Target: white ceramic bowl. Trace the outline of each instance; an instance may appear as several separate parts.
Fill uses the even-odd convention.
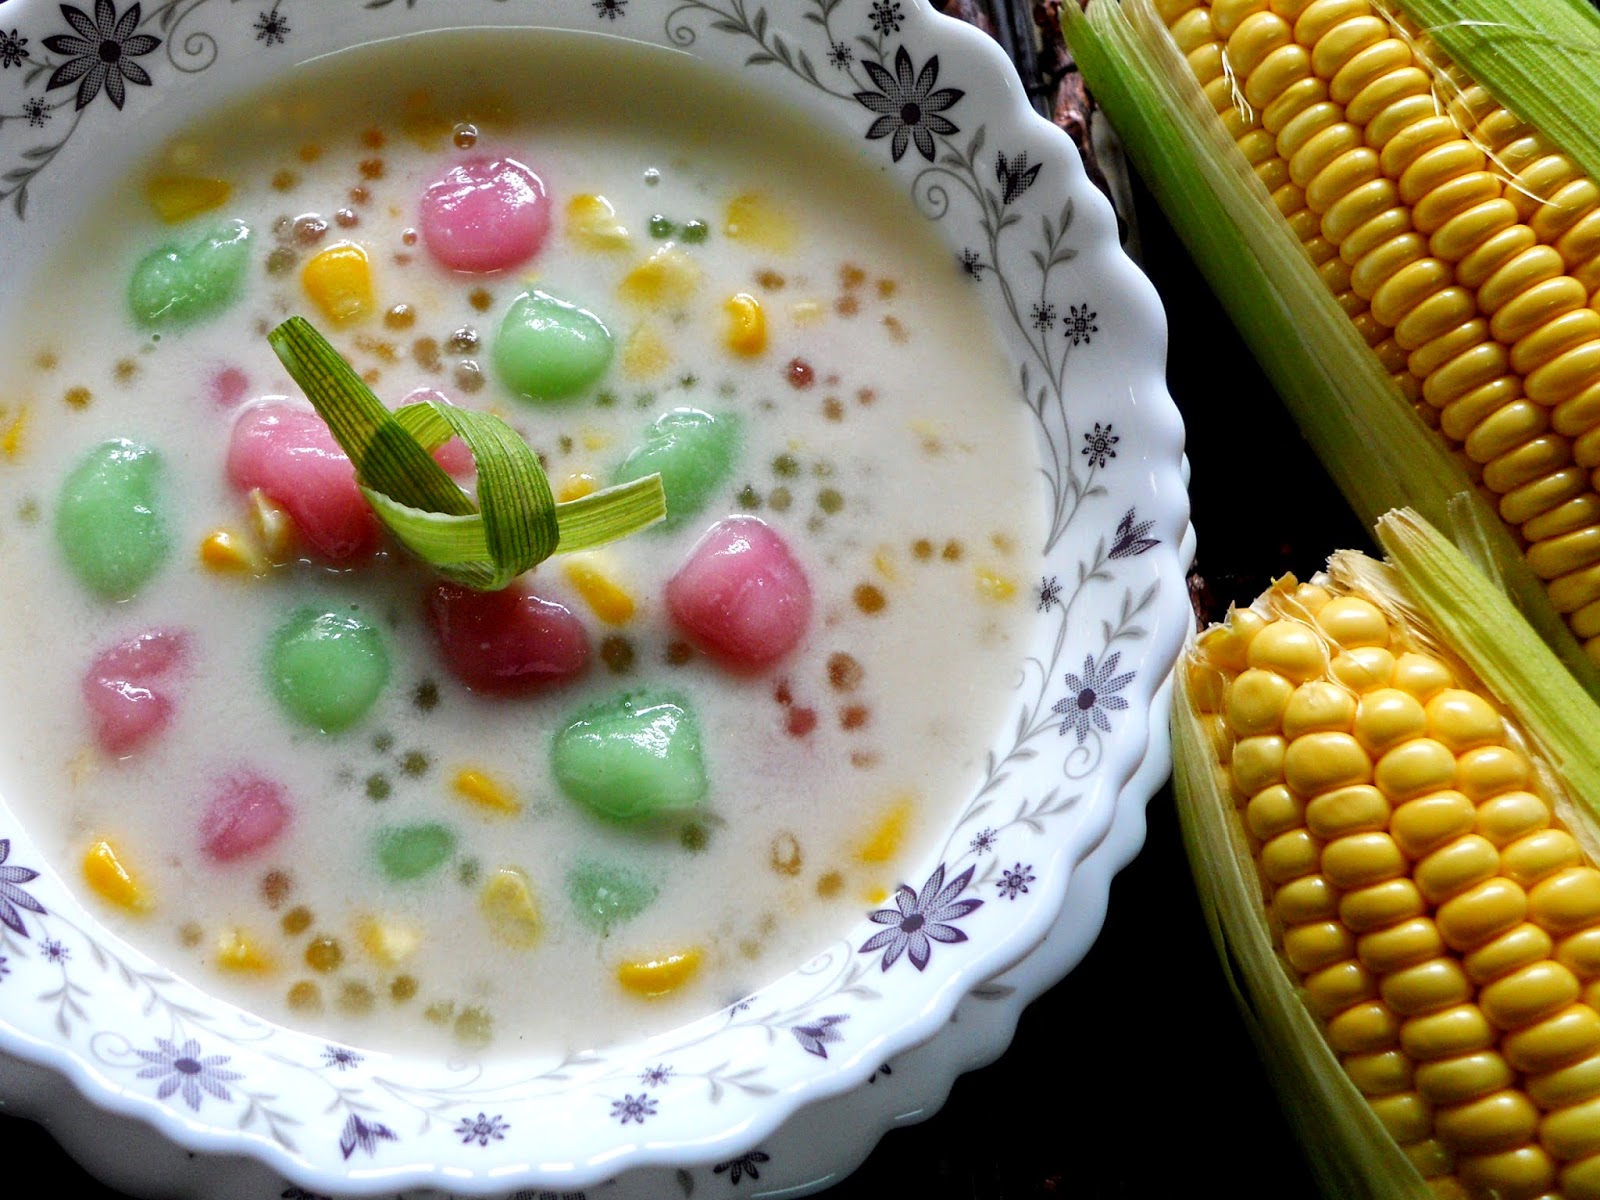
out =
[[[1189,550],[1181,423],[1163,387],[1164,327],[1154,292],[1118,249],[1114,216],[1062,133],[1032,113],[1012,66],[989,38],[912,0],[301,0],[57,3],[9,0],[0,13],[0,280],[24,279],[54,238],[144,151],[200,113],[310,58],[367,41],[461,25],[575,29],[682,51],[797,110],[888,174],[971,276],[1014,363],[1017,399],[1033,411],[1050,503],[1048,556],[1036,566],[1036,622],[1007,720],[997,734],[985,779],[893,899],[793,973],[732,1007],[650,1040],[547,1062],[504,1058],[473,1065],[339,1049],[223,1005],[105,932],[0,801],[0,1045],[37,1112],[39,1068],[69,1079],[84,1103],[133,1119],[106,1126],[128,1143],[147,1137],[233,1166],[206,1172],[206,1196],[253,1195],[276,1173],[310,1194],[372,1194],[428,1185],[466,1195],[607,1188],[607,1196],[660,1196],[664,1172],[685,1195],[701,1180],[735,1183],[759,1162],[766,1177],[803,1190],[848,1167],[892,1119],[880,1106],[849,1103],[884,1061],[929,1043],[918,1082],[896,1081],[901,1112],[911,1087],[936,1108],[955,1073],[985,1058],[941,1033],[958,1005],[1055,935],[1057,946],[1027,973],[1030,995],[1079,957],[1104,908],[1109,869],[1081,870],[1120,812],[1139,814],[1164,765],[1165,681],[1189,618],[1184,576]],[[90,27],[130,51],[79,109],[84,72],[63,71],[73,37]],[[841,1133],[807,1138],[809,1158],[784,1164],[762,1149],[789,1120]],[[918,940],[919,916],[959,932],[960,940]],[[0,320],[21,320],[27,296],[0,297]],[[139,1159],[131,1144],[123,1154],[89,1154],[92,1167]],[[1116,867],[1138,843],[1124,832],[1109,863]],[[1014,1005],[1001,1008],[999,1045],[1016,1019]],[[203,1076],[205,1089],[163,1086]]]

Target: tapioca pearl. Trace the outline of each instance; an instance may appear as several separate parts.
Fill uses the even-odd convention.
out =
[[[390,658],[385,637],[376,625],[355,613],[326,611],[306,607],[295,612],[272,634],[268,656],[268,684],[280,708],[291,719],[326,732],[339,732],[359,722],[371,709],[389,680]]]
[[[613,336],[597,314],[541,290],[522,292],[508,307],[493,345],[491,361],[503,384],[523,400],[536,403],[566,400],[596,383],[610,366],[614,355]]]
[[[227,863],[258,854],[278,841],[290,823],[293,813],[285,789],[280,783],[246,769],[215,782],[198,826],[202,851],[212,862]]]
[[[351,563],[370,557],[381,545],[381,526],[357,484],[354,467],[321,417],[312,410],[283,402],[264,402],[245,409],[236,420],[229,443],[227,471],[230,482],[244,494],[257,490],[288,513],[304,544],[316,557],[332,563]]]
[[[426,599],[427,618],[443,661],[453,677],[472,690],[493,695],[520,696],[576,679],[588,670],[591,643],[584,624],[564,605],[541,597],[516,584],[496,592],[478,592],[446,581],[431,588]]]
[[[421,197],[419,227],[425,247],[439,264],[451,270],[484,273],[508,269],[526,262],[538,252],[548,233],[551,221],[544,181],[526,165],[512,158],[472,158],[451,168],[442,178],[428,186]]]
[[[72,574],[90,592],[106,601],[131,598],[165,563],[171,546],[166,510],[166,482],[162,459],[154,449],[126,439],[115,439],[96,446],[83,456],[63,482],[56,508],[54,530],[58,546]]]
[[[110,755],[129,755],[168,728],[176,707],[171,687],[188,654],[189,638],[183,632],[155,630],[122,641],[103,651],[92,661],[82,680],[81,692],[97,744]]]
[[[777,662],[797,647],[810,625],[813,596],[807,574],[780,535],[757,517],[735,516],[714,524],[695,546],[667,586],[667,605],[674,624],[695,646],[731,668],[753,671]]]
[[[565,876],[566,893],[573,909],[584,924],[603,936],[608,936],[616,926],[631,920],[651,905],[658,895],[658,887],[639,871],[616,864],[584,858],[569,868]]]
[[[739,421],[731,414],[715,415],[696,408],[682,407],[663,414],[648,429],[617,470],[614,483],[627,483],[659,472],[668,510],[659,527],[665,531],[680,528],[705,508],[730,477],[741,446]]]
[[[698,721],[686,698],[676,693],[642,692],[616,696],[583,709],[560,730],[552,743],[552,770],[562,793],[600,816],[624,823],[679,813],[700,806],[710,789]]]
[[[460,437],[453,437],[433,451],[433,457],[446,472],[458,478],[470,476],[475,472],[475,461],[465,442]],[[437,389],[423,387],[415,389],[403,399],[398,407],[430,401],[447,404],[452,403],[445,394]]]
[[[390,827],[380,830],[375,841],[376,856],[382,873],[392,882],[405,882],[423,878],[435,872],[447,862],[455,852],[457,837],[448,826],[435,822],[424,822],[410,825]]]
[[[164,245],[146,255],[136,266],[129,287],[128,302],[136,323],[151,330],[179,327],[212,318],[231,306],[242,293],[248,272],[251,232],[242,221],[232,221],[216,227],[194,241]]]

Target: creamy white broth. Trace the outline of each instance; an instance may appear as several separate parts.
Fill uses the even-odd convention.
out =
[[[27,414],[0,465],[1,690],[26,699],[0,732],[0,791],[69,879],[94,839],[111,842],[154,905],[135,915],[83,891],[118,933],[207,988],[277,1021],[378,1048],[472,1045],[537,1050],[604,1043],[667,1027],[738,999],[841,935],[910,873],[972,787],[1015,680],[1043,524],[1031,430],[970,279],[906,199],[840,146],[671,55],[578,39],[454,36],[363,49],[177,139],[88,219],[29,290],[31,313],[71,315],[12,326],[1,427]],[[743,444],[726,487],[682,530],[641,534],[605,551],[605,561],[639,606],[625,626],[599,622],[553,558],[536,569],[531,585],[584,620],[596,651],[584,679],[530,699],[474,696],[445,672],[422,616],[428,573],[395,550],[355,571],[298,562],[253,579],[203,570],[196,550],[218,527],[244,528],[245,505],[222,469],[237,406],[214,396],[219,371],[246,382],[241,400],[297,395],[263,336],[291,311],[310,315],[390,404],[422,386],[503,415],[543,454],[554,486],[583,471],[605,480],[654,419],[677,406],[740,414]],[[550,772],[551,737],[585,705],[637,689],[681,693],[697,713],[712,786],[702,815],[637,830],[603,822],[562,796]],[[749,512],[778,530],[807,571],[816,602],[808,635],[774,668],[738,675],[681,649],[661,589],[708,524]],[[131,601],[92,598],[65,569],[51,530],[61,480],[94,444],[121,436],[160,451],[171,556]],[[422,188],[463,156],[452,130],[470,121],[475,152],[526,161],[549,188],[554,226],[539,256],[519,270],[478,278],[442,271],[410,237]],[[350,731],[323,736],[287,720],[265,687],[265,645],[286,614],[306,604],[364,613],[387,632],[392,676],[373,711]],[[518,402],[496,379],[488,353],[505,306],[530,283],[595,311],[616,334],[617,358],[598,386],[560,406]],[[253,229],[248,291],[223,316],[155,338],[135,327],[124,300],[133,265],[155,245],[192,238],[228,218]],[[171,726],[122,761],[95,747],[78,690],[87,663],[105,646],[152,628],[185,630],[192,640]],[[264,853],[219,867],[199,855],[197,831],[209,784],[244,769],[278,781],[295,806],[289,831]],[[344,238],[368,247],[378,303],[370,319],[334,329],[307,302],[298,271],[314,250]],[[648,230],[655,213],[710,227],[704,243],[680,244],[702,275],[679,312],[652,312],[619,296],[622,277],[666,243]],[[575,861],[623,862],[659,890],[647,910],[601,936],[573,914],[563,876]],[[389,883],[373,862],[376,830],[424,820],[448,824],[459,840],[449,863],[423,880]],[[478,901],[485,878],[510,864],[530,877],[543,927],[537,947],[511,950],[488,935]],[[178,172],[231,182],[229,201],[180,225],[163,224],[143,197],[148,178]],[[632,237],[626,250],[589,251],[568,234],[564,207],[575,194],[605,196]],[[700,969],[672,994],[647,1001],[618,985],[617,967],[695,947]],[[771,341],[755,358],[728,352],[722,302],[739,291],[759,298]],[[467,767],[503,782],[522,806],[508,817],[466,803],[451,783]],[[373,917],[421,934],[403,963],[377,962],[358,932]],[[770,233],[755,240],[727,236],[729,204],[754,194]],[[262,970],[223,970],[216,947],[233,930],[260,950]],[[326,218],[323,241],[298,251],[283,218]],[[339,942],[341,964],[317,971],[305,955],[318,937]],[[854,691],[837,687],[841,654],[861,668]],[[400,329],[384,313],[403,303],[415,322]],[[645,354],[652,333],[671,357]],[[449,339],[475,329],[476,349]]]

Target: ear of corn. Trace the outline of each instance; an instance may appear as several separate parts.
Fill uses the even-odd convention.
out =
[[[1600,497],[1591,474],[1600,464],[1600,313],[1589,307],[1600,273],[1600,188],[1584,210],[1585,176],[1416,33],[1362,0],[1091,0],[1086,13],[1064,4],[1063,27],[1080,67],[1141,172],[1333,478],[1364,522],[1405,504],[1484,555],[1482,562],[1594,697],[1600,692]]]
[[[1600,713],[1531,629],[1447,541],[1409,513],[1379,523],[1391,565],[1342,551],[1310,585],[1281,579],[1253,605],[1199,636],[1177,672],[1173,730],[1179,815],[1204,910],[1224,964],[1320,1182],[1329,1198],[1464,1197],[1525,1200],[1600,1196],[1600,873],[1594,865],[1594,815],[1597,773],[1591,743]]]

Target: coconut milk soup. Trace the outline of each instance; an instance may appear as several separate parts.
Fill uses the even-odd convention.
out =
[[[107,196],[11,309],[0,403],[0,691],[11,699],[0,735],[0,794],[100,917],[161,964],[269,1019],[377,1048],[555,1050],[637,1036],[715,1010],[795,967],[892,894],[971,790],[1016,679],[1042,534],[1031,429],[970,280],[901,193],[835,145],[666,52],[503,34],[393,42],[340,57],[175,139]],[[657,470],[668,488],[669,522],[594,553],[555,557],[493,599],[449,587],[386,540],[355,492],[351,470],[272,353],[264,334],[291,313],[312,320],[390,406],[421,390],[501,415],[540,453],[558,499]],[[449,445],[440,461],[470,488],[471,460]]]

